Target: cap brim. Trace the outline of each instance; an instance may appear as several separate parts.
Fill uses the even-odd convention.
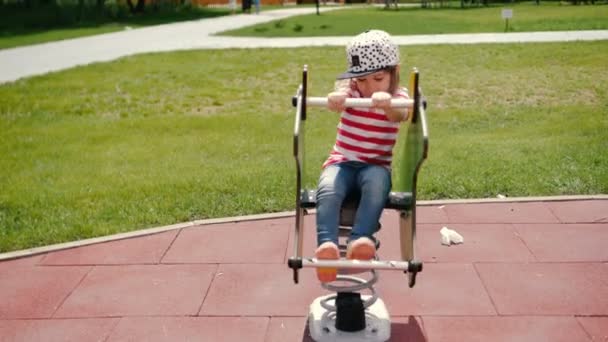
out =
[[[337,76],[336,79],[340,80],[367,76],[376,72],[383,70],[383,68],[373,70],[369,71],[357,72],[352,72],[348,71]]]

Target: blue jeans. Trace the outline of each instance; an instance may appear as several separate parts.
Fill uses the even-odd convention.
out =
[[[345,198],[351,191],[359,191],[362,196],[356,213],[351,233],[350,240],[354,240],[360,237],[371,237],[377,231],[379,219],[386,202],[391,186],[391,179],[390,170],[382,166],[358,162],[344,162],[337,164],[333,164],[326,167],[321,174],[316,195],[317,199],[316,205],[317,241],[318,245],[328,241],[338,244],[338,237],[340,209]]]

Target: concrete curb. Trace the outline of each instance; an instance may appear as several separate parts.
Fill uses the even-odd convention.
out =
[[[133,238],[156,234],[169,231],[197,226],[259,220],[275,219],[282,218],[291,217],[295,215],[295,211],[251,215],[221,218],[199,220],[158,227],[151,228],[76,241],[45,246],[4,253],[0,254],[0,262],[15,259],[53,252],[90,245]],[[599,194],[594,195],[555,196],[539,197],[490,198],[468,199],[456,199],[417,201],[418,206],[436,206],[450,204],[469,204],[527,202],[545,202],[568,201],[597,200],[608,200],[608,195]]]
[[[468,199],[455,199],[433,200],[424,201],[426,200],[417,201],[417,205],[426,206],[452,204],[468,204],[491,203],[529,202],[546,202],[569,201],[594,200],[608,200],[608,194],[598,194],[594,195],[577,195],[555,196],[520,197],[490,198]]]

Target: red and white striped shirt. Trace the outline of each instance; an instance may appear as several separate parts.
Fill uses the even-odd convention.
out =
[[[333,164],[349,161],[356,161],[379,165],[390,168],[392,159],[392,151],[398,135],[400,122],[390,122],[383,110],[372,108],[347,108],[341,115],[337,130],[337,136],[335,144],[328,158],[322,166],[324,168]],[[403,88],[399,88],[393,97],[404,98],[409,98],[407,90]],[[361,97],[358,91],[354,90],[349,90],[349,98],[357,98]]]

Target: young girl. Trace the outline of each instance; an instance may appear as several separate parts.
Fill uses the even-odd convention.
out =
[[[317,191],[317,239],[318,247],[314,255],[319,259],[339,259],[338,236],[340,208],[345,197],[351,192],[359,192],[361,196],[348,244],[346,257],[350,259],[369,260],[375,256],[376,250],[372,235],[376,232],[379,219],[391,187],[391,178],[390,169],[393,149],[398,133],[399,123],[408,117],[407,108],[395,109],[390,107],[391,98],[408,98],[406,89],[399,87],[399,50],[385,31],[369,30],[353,38],[346,48],[349,70],[339,76],[335,91],[328,94],[328,109],[341,113],[335,145],[324,165]],[[344,108],[345,98],[372,98],[372,108]],[[317,276],[321,282],[330,282],[336,280],[337,268],[317,268]]]

